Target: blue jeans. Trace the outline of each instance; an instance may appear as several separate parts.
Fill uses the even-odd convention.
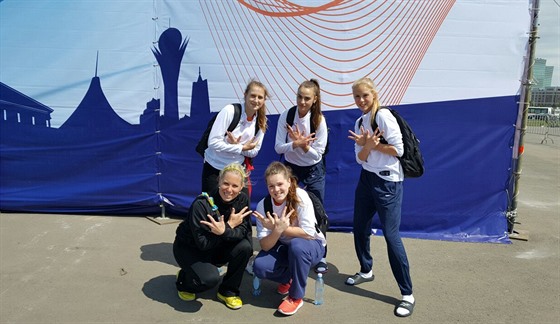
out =
[[[255,258],[253,269],[254,273],[258,278],[271,280],[283,284],[288,283],[291,278],[292,281],[289,292],[289,296],[295,299],[299,299],[304,297],[307,280],[310,268],[318,263],[321,259],[324,253],[324,249],[320,240],[309,240],[301,238],[293,238],[288,245],[278,242],[274,247],[267,251],[261,250]]]
[[[388,257],[393,274],[403,295],[412,295],[412,283],[409,271],[409,265],[404,245],[401,239],[399,230],[401,219],[401,212],[403,193],[403,183],[387,181],[381,178],[376,174],[362,169],[355,193],[353,224],[354,241],[356,253],[361,267],[360,271],[366,273],[373,269],[373,260],[370,250],[370,239],[373,216],[378,213],[387,247]]]

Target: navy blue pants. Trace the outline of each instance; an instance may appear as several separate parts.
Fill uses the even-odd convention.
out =
[[[376,174],[362,169],[355,193],[353,224],[354,241],[356,253],[361,267],[360,272],[366,273],[373,269],[373,260],[370,250],[370,240],[373,216],[378,213],[384,237],[387,244],[388,257],[393,274],[403,295],[412,295],[412,283],[409,271],[409,265],[404,245],[401,239],[399,230],[401,219],[401,211],[403,192],[403,183],[387,181],[381,178]]]
[[[325,164],[323,160],[314,165],[302,167],[303,166],[298,166],[287,161],[284,161],[284,164],[288,166],[292,169],[294,175],[298,178],[298,182],[302,183],[305,187],[306,190],[311,192],[317,196],[321,201],[324,205],[325,188],[326,178],[326,169]]]
[[[304,186],[306,190],[312,192],[315,196],[319,198],[322,204],[324,205],[324,201],[326,178],[326,168],[324,160],[322,160],[315,165],[303,167],[293,164],[287,161],[284,161],[284,164],[290,167],[293,173]],[[323,256],[326,258],[327,254],[327,249],[325,246],[325,252]],[[324,233],[324,234],[326,238],[326,233]]]
[[[289,244],[278,243],[268,251],[261,250],[255,258],[253,269],[254,273],[258,278],[271,280],[283,284],[288,283],[291,278],[292,282],[289,292],[289,296],[295,299],[299,299],[304,297],[307,280],[310,268],[318,263],[321,259],[324,253],[324,249],[320,240],[309,240],[301,238],[293,238]]]

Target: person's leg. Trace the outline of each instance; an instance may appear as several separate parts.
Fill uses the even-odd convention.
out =
[[[244,239],[231,246],[231,248],[224,249],[223,254],[215,259],[219,264],[223,264],[227,263],[227,271],[223,278],[222,283],[217,291],[224,296],[228,297],[233,296],[239,296],[239,288],[241,284],[246,265],[253,253],[253,249],[250,242]]]
[[[213,191],[214,189],[218,187],[218,179],[220,170],[218,170],[213,167],[208,163],[204,162],[203,168],[202,172],[201,191],[209,193]]]
[[[326,171],[324,163],[320,162],[315,165],[309,167],[301,168],[305,170],[305,174],[301,174],[299,178],[301,183],[304,185],[306,190],[316,195],[324,206],[324,201],[326,178]]]
[[[404,245],[401,238],[399,230],[401,219],[401,211],[403,191],[402,182],[390,182],[379,179],[379,187],[382,192],[379,198],[381,203],[378,211],[387,247],[388,256],[391,268],[400,290],[403,295],[412,295],[412,283],[409,271],[409,265]]]
[[[324,254],[324,250],[320,241],[318,240],[309,240],[301,238],[295,238],[290,241],[288,251],[289,267],[292,277],[292,283],[289,292],[289,296],[294,299],[300,299],[304,297],[308,274],[311,267],[318,263]]]
[[[183,244],[175,242],[173,246],[173,252],[176,260],[181,269],[176,282],[176,286],[179,292],[183,292],[196,293],[208,290],[216,286],[220,280],[219,272],[216,266],[193,253]]]
[[[372,270],[373,264],[373,259],[370,250],[370,241],[372,220],[376,210],[375,203],[372,195],[373,191],[371,180],[373,174],[364,170],[362,170],[355,193],[353,223],[353,227],[355,251],[360,264],[360,272],[364,273],[368,273]]]
[[[288,247],[281,243],[277,243],[274,247],[267,251],[261,250],[255,258],[253,267],[254,275],[262,279],[266,279],[283,284],[288,283],[291,278],[291,274],[289,270],[288,251]]]
[[[311,167],[310,167],[308,176],[302,179],[307,191],[309,191],[316,195],[324,206],[324,201],[326,178],[326,172],[325,165],[322,161],[317,164]],[[315,267],[315,272],[320,273],[325,273],[328,271],[328,267],[326,259],[327,255],[327,246],[325,246],[325,251],[323,256],[319,263]],[[326,239],[327,233],[323,233]]]

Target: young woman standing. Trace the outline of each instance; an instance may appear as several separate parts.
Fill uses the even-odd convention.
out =
[[[259,153],[267,126],[266,107],[266,100],[269,95],[265,86],[260,82],[253,80],[247,85],[244,94],[244,100],[240,121],[233,131],[229,132],[228,128],[234,118],[235,110],[234,105],[227,105],[219,112],[213,125],[208,140],[208,147],[204,154],[204,164],[202,172],[202,192],[209,192],[216,188],[218,184],[218,177],[219,173],[226,165],[236,162],[245,166],[247,172],[251,171],[253,167],[250,161]],[[249,186],[243,189],[246,194],[250,195],[250,181]]]
[[[353,227],[355,249],[360,265],[360,271],[345,281],[347,285],[356,285],[365,281],[370,281],[374,279],[373,270],[373,259],[370,252],[370,241],[372,220],[375,213],[379,215],[384,237],[387,244],[388,257],[393,274],[397,282],[403,298],[396,306],[394,312],[396,316],[402,317],[411,316],[415,304],[407,256],[399,231],[401,219],[401,212],[404,174],[400,163],[397,157],[402,155],[404,151],[401,132],[397,121],[388,109],[379,109],[379,95],[372,80],[368,78],[363,78],[353,82],[352,89],[355,102],[362,112],[362,116],[356,120],[354,130],[349,132],[349,139],[354,141],[355,154],[357,163],[362,167],[360,177],[355,192]],[[373,118],[377,122],[378,128],[372,129]],[[382,136],[388,144],[380,143]]]

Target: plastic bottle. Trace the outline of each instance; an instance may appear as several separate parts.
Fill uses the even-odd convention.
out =
[[[261,293],[260,282],[260,278],[259,278],[255,275],[253,275],[253,295],[255,296],[259,296]]]
[[[319,273],[316,280],[315,285],[315,297],[314,304],[317,305],[322,305],[324,301],[324,281],[321,273]]]

